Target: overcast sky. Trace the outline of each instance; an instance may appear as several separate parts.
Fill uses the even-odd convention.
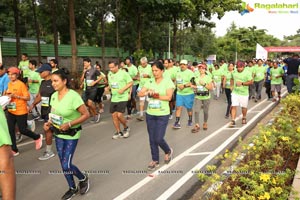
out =
[[[263,0],[265,1],[257,0],[246,0],[250,7],[254,8],[253,12],[247,13],[242,16],[241,14],[236,11],[227,12],[224,17],[220,20],[217,19],[217,17],[213,17],[212,21],[216,23],[216,28],[214,29],[217,36],[225,36],[227,28],[229,28],[233,21],[238,27],[250,27],[255,26],[259,29],[266,29],[267,34],[272,35],[282,40],[284,36],[295,35],[296,31],[300,29],[300,0]],[[295,8],[289,9],[282,9],[272,8],[268,10],[256,7],[255,9],[255,3],[260,3],[267,4],[269,3],[274,5],[275,3],[280,4],[293,4]],[[290,12],[288,13],[279,13],[279,11]],[[297,13],[290,13],[293,12],[299,12]]]

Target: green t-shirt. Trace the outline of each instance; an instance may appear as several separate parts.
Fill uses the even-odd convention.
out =
[[[30,70],[28,74],[28,79],[30,79],[36,81],[38,80],[40,82],[36,83],[28,83],[29,87],[29,92],[33,94],[37,94],[38,93],[41,82],[41,78],[39,73],[34,71]]]
[[[22,69],[23,75],[23,77],[28,77],[28,75],[31,70],[29,68],[29,60],[25,60],[27,61],[20,61],[18,67],[21,71]]]
[[[99,79],[101,75],[103,77],[98,83],[98,88],[102,88],[106,86],[104,83],[105,83],[105,79],[106,75],[102,72],[100,72],[100,76],[97,77],[97,79]]]
[[[254,81],[257,82],[258,82],[264,79],[265,77],[265,75],[267,68],[263,66],[258,66],[258,65],[254,68],[253,72],[255,76],[254,77]]]
[[[130,76],[126,71],[120,69],[115,73],[109,72],[108,76],[109,86],[110,86],[112,95],[111,102],[121,102],[128,101],[128,95],[130,91],[130,89],[127,89],[123,94],[119,94],[118,91],[124,87],[129,83],[132,82],[132,78]]]
[[[220,70],[224,72],[228,71],[228,65],[229,64],[225,63],[220,66]]]
[[[7,120],[4,112],[1,106],[0,107],[0,147],[4,145],[10,145],[12,144],[11,139],[9,133],[7,122]]]
[[[130,76],[132,79],[132,81],[134,77],[138,74],[138,70],[136,66],[132,64],[129,68],[126,64],[125,67],[126,68],[128,69],[128,72]],[[138,80],[134,80],[133,86],[134,85],[136,85],[140,82]]]
[[[171,67],[167,69],[164,71],[168,71],[170,75],[170,78],[173,80],[171,81],[176,80],[176,76],[177,74],[180,70],[178,72],[178,68],[174,67]]]
[[[194,93],[192,88],[191,87],[183,88],[182,90],[178,88],[178,86],[183,85],[189,83],[192,78],[196,76],[194,74],[191,70],[187,69],[183,71],[179,71],[176,76],[177,93],[177,94],[182,95],[189,95]]]
[[[140,77],[139,88],[142,88],[144,86],[147,81],[149,81],[150,78],[153,77],[151,65],[148,64],[146,67],[139,66],[138,69],[138,70]],[[144,78],[144,75],[147,75],[151,77],[149,78]]]
[[[202,79],[199,75],[196,79],[195,77],[195,82],[197,87],[196,92],[209,92],[209,95],[208,96],[204,96],[196,95],[195,96],[196,99],[205,100],[210,99],[210,93],[208,89],[204,86],[200,84],[200,80],[202,80],[205,84],[209,85],[212,81],[211,77],[209,75],[205,75]]]
[[[78,93],[76,91],[69,89],[69,90],[61,100],[58,99],[58,93],[57,91],[52,94],[50,103],[51,107],[51,112],[49,115],[49,119],[57,129],[61,124],[67,123],[76,119],[80,117],[80,112],[76,110],[82,105],[84,105],[84,103],[82,99]],[[82,131],[78,131],[73,137],[68,135],[56,135],[56,137],[64,139],[79,139]],[[76,128],[80,126],[81,125],[76,125],[71,127],[72,128]]]
[[[252,76],[251,73],[248,72],[250,71],[244,70],[241,72],[236,71],[232,73],[232,77],[234,81],[234,88],[232,92],[234,94],[236,94],[242,96],[248,96],[249,94],[249,86],[236,86],[236,82],[238,81],[242,82],[246,82],[252,80]]]
[[[147,114],[157,116],[162,116],[169,115],[170,113],[169,101],[160,100],[156,99],[150,98],[148,102],[147,113]],[[165,96],[168,89],[173,89],[175,88],[174,84],[171,79],[162,78],[164,79],[158,84],[156,83],[154,78],[151,78],[144,86],[145,88],[153,90],[155,93],[159,93],[160,96]]]
[[[226,80],[225,84],[225,88],[229,89],[230,88],[230,84],[232,76],[233,70],[232,72],[228,71],[224,73],[224,75]]]
[[[212,74],[214,82],[219,83],[221,82],[222,76],[224,72],[220,69],[212,71]]]
[[[284,69],[283,71],[282,67],[278,67],[275,69],[276,68],[271,68],[270,73],[271,79],[272,77],[271,81],[271,85],[280,84],[282,84],[283,80],[282,81],[282,76],[278,78],[275,77],[281,75],[285,74],[284,73]]]

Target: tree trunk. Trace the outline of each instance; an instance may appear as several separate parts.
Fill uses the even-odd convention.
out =
[[[137,18],[137,30],[138,36],[136,44],[136,49],[139,50],[142,48],[142,32],[141,34],[142,30],[142,16],[141,12],[142,12],[140,7],[138,7]]]
[[[56,14],[57,1],[55,0],[49,0],[50,4],[51,12],[52,24],[52,28],[54,40],[54,49],[55,57],[58,61],[59,54],[58,53],[58,34],[56,22],[57,20],[57,12]]]
[[[102,56],[101,54],[102,62],[102,68],[105,69],[105,19],[104,21],[105,16],[103,12],[102,13],[100,22],[101,24],[101,35],[102,37],[101,42],[101,46]]]
[[[173,17],[173,59],[176,59],[177,57],[177,30],[178,30],[176,22],[177,21],[177,17],[175,14]]]
[[[116,0],[116,45],[117,51],[118,61],[120,60],[120,56],[119,43],[119,14],[120,10],[118,9],[120,9],[119,0]]]
[[[16,0],[13,0],[13,6],[14,16],[15,28],[16,44],[17,60],[17,66],[19,62],[21,57],[21,52],[20,39],[19,22],[19,13],[18,2],[20,1]]]
[[[77,57],[77,51],[76,34],[76,26],[75,22],[74,7],[74,0],[68,0],[68,5],[69,17],[70,29],[71,43],[72,49],[71,51],[72,57],[71,74],[75,74],[77,71],[77,61],[76,63]]]
[[[41,54],[40,39],[40,31],[39,24],[37,20],[36,9],[35,0],[32,0],[32,8],[34,20],[36,32],[37,43],[38,57],[38,61],[40,64],[41,60]]]

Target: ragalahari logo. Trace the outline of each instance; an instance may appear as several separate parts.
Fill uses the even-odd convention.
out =
[[[249,13],[254,11],[255,10],[251,7],[250,6],[249,4],[246,4],[246,2],[242,2],[242,8],[243,6],[244,10],[242,10],[240,14],[243,16],[244,14]]]

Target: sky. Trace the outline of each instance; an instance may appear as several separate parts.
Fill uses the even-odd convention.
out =
[[[211,20],[216,23],[216,27],[214,30],[217,36],[224,36],[227,30],[233,22],[239,27],[246,27],[244,28],[255,26],[259,29],[266,29],[266,33],[274,36],[279,39],[283,39],[284,36],[295,35],[296,31],[300,29],[300,0],[248,0],[244,1],[254,10],[253,11],[242,15],[236,11],[226,12],[224,16],[220,21],[215,15]],[[278,8],[283,5],[286,8]],[[265,8],[269,6],[272,8],[267,9]]]

